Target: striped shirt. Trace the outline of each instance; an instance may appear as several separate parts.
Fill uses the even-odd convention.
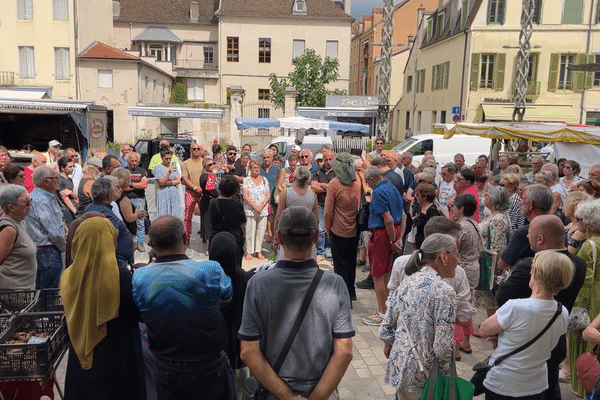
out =
[[[46,191],[36,186],[29,196],[32,201],[30,214],[25,217],[25,221],[28,232],[31,238],[37,246],[46,246],[55,245],[63,254],[66,250],[66,242],[65,227],[62,218],[62,213],[55,194]]]

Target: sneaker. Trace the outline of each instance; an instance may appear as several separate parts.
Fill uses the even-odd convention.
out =
[[[357,262],[357,266],[362,266],[366,265],[366,260],[358,260]]]
[[[146,249],[143,243],[139,243],[141,244],[137,244],[137,250],[140,252],[145,252],[146,250]]]
[[[357,296],[355,292],[353,293],[351,293],[350,296],[351,301],[357,301]]]
[[[370,265],[371,264],[367,263],[363,266],[362,271],[363,272],[369,272],[370,270]]]
[[[369,274],[369,276],[363,280],[356,283],[356,287],[362,289],[374,289],[374,283],[372,278]]]
[[[325,257],[328,258],[332,258],[332,253],[331,248],[325,248]]]
[[[381,324],[383,320],[383,318],[379,315],[378,311],[376,311],[368,317],[366,318],[362,318],[363,323],[367,325],[377,326]]]

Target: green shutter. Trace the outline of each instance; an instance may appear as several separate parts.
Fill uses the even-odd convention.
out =
[[[539,53],[531,53],[531,59],[530,70],[532,71],[531,76],[531,81],[528,86],[527,95],[537,95],[538,88],[537,87],[538,83],[537,82],[537,74],[539,59]]]
[[[461,21],[461,28],[465,26],[467,21],[468,15],[468,0],[463,0],[462,8]]]
[[[496,59],[494,75],[494,91],[503,91],[504,82],[505,64],[505,58],[507,54],[503,53],[496,54]]]
[[[445,63],[444,64],[445,68],[444,69],[444,83],[443,88],[446,89],[448,88],[449,82],[449,71],[450,63],[449,61]]]
[[[583,12],[583,0],[565,0],[564,2],[562,24],[565,25],[578,25],[582,24]]]
[[[407,93],[411,92],[412,88],[412,81],[413,77],[412,75],[407,77],[406,91]]]
[[[498,14],[499,18],[499,24],[502,25],[504,24],[505,19],[506,7],[505,0],[499,0],[497,6],[499,10]]]
[[[560,61],[560,54],[558,53],[551,54],[550,67],[548,78],[548,92],[555,92],[557,88],[558,77],[558,73]]]
[[[573,90],[576,92],[583,92],[586,78],[586,72],[573,72]],[[587,54],[579,53],[574,58],[574,64],[576,65],[585,64],[587,61]]]
[[[480,54],[476,53],[473,53],[471,59],[471,67],[470,90],[473,91],[477,91],[479,87],[479,78],[480,58]]]
[[[593,81],[594,73],[592,72],[588,72],[587,74],[586,72],[585,85],[585,90],[590,89],[593,85]],[[594,63],[596,59],[596,55],[588,55],[587,58],[587,63]]]
[[[422,69],[424,70],[421,70],[421,93],[424,93],[425,81],[426,73],[426,69]]]
[[[431,87],[431,91],[437,90],[436,89],[435,85],[436,77],[436,70],[438,69],[438,65],[434,65],[432,68],[432,74]]]

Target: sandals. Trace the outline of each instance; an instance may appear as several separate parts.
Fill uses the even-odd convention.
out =
[[[251,261],[252,259],[252,255],[249,253],[248,252],[245,256],[245,258],[247,261]]]
[[[463,344],[459,345],[459,350],[467,354],[471,354],[472,352],[472,348],[470,346],[467,348],[466,348],[461,345]]]

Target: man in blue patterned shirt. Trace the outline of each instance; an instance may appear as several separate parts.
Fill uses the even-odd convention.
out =
[[[62,255],[66,250],[66,235],[65,226],[62,219],[62,215],[56,194],[59,188],[60,182],[56,172],[52,168],[45,166],[40,166],[34,170],[32,177],[35,187],[29,196],[32,202],[31,212],[25,219],[27,230],[37,247],[37,268],[36,289],[51,288],[58,288],[61,274],[63,267]]]
[[[225,322],[220,310],[220,303],[229,301],[233,295],[232,282],[216,261],[199,262],[188,258],[185,254],[189,238],[182,221],[170,214],[155,219],[149,230],[149,244],[157,253],[157,259],[133,274],[133,297],[148,331],[149,346],[154,356],[157,375],[157,390],[158,400],[175,399],[201,399],[230,400],[236,396],[232,369],[224,350],[224,338],[228,337]]]

